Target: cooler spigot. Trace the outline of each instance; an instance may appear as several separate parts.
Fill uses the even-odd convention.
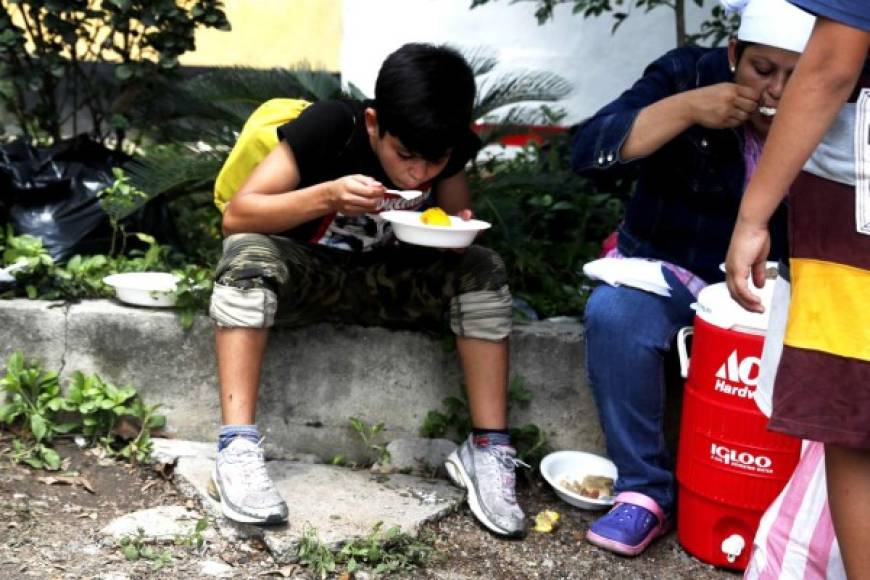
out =
[[[740,534],[733,534],[724,540],[721,545],[721,550],[726,556],[729,563],[733,563],[741,554],[745,547],[745,540]]]

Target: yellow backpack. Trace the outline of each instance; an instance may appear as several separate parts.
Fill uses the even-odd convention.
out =
[[[271,152],[278,143],[277,128],[298,116],[311,103],[301,99],[276,98],[267,101],[258,107],[247,120],[235,144],[217,176],[214,188],[214,202],[222,214],[231,199],[256,166]]]

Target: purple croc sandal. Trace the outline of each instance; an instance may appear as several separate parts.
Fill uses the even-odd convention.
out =
[[[586,534],[586,540],[595,545],[623,556],[635,556],[643,552],[652,541],[667,532],[670,527],[670,523],[656,502],[648,496],[634,492],[622,492],[614,500],[614,507],[606,514],[592,524]]]

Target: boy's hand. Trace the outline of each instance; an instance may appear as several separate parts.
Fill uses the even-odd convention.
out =
[[[458,211],[455,215],[465,221],[469,221],[473,218],[474,214],[472,210],[467,208]],[[455,248],[451,250],[458,253],[464,253],[466,250],[466,248]],[[481,234],[478,232],[475,237],[475,238]]]
[[[357,216],[366,213],[374,213],[377,209],[378,203],[384,196],[386,189],[380,182],[368,176],[357,174],[343,177],[330,182],[330,205],[333,211],[350,216]]]

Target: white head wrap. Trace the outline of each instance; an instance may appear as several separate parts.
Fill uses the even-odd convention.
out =
[[[741,11],[741,20],[737,36],[739,40],[762,44],[796,52],[802,52],[808,40],[815,22],[815,17],[784,0],[719,0],[727,12]]]

